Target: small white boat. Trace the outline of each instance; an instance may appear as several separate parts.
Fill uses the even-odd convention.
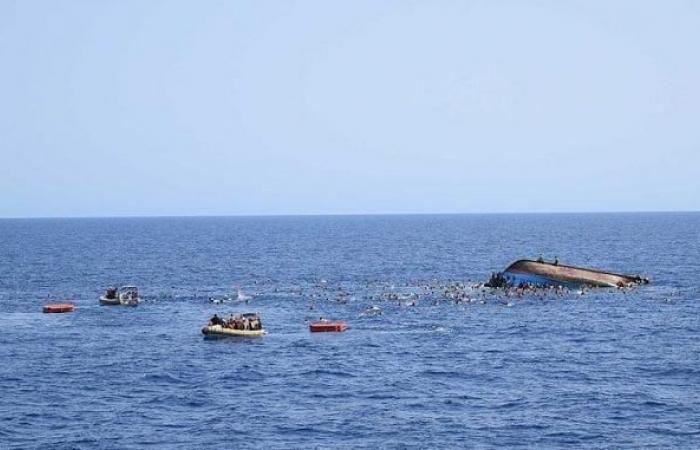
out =
[[[134,307],[139,305],[139,297],[138,288],[135,286],[122,286],[124,287],[116,288],[112,287],[108,288],[105,294],[100,297],[99,302],[101,305],[114,306],[130,306]]]

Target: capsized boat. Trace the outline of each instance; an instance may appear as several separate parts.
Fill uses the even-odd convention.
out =
[[[119,288],[112,287],[108,288],[105,294],[100,297],[99,301],[101,305],[115,306],[119,305],[126,306],[138,306],[140,300],[137,286],[124,286]]]
[[[551,262],[528,260],[517,260],[502,272],[493,275],[486,286],[491,287],[515,287],[526,286],[541,287],[560,286],[568,288],[578,288],[583,286],[592,287],[629,287],[635,285],[650,283],[648,279],[635,275],[625,275],[593,269],[562,265],[557,261]]]
[[[237,315],[231,315],[229,319],[224,319],[215,314],[210,320],[207,326],[202,328],[202,333],[205,338],[238,337],[259,337],[268,333],[263,329],[261,320],[259,314],[255,313],[244,313]]]

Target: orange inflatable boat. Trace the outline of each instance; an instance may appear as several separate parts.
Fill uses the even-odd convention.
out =
[[[346,330],[347,326],[345,322],[339,321],[318,321],[310,324],[309,326],[310,332],[342,332]]]
[[[74,305],[67,303],[57,303],[53,304],[48,304],[43,306],[43,313],[68,313],[74,311]]]

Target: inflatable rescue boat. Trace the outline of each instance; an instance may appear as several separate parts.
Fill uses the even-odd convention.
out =
[[[252,330],[243,330],[226,327],[216,324],[218,325],[209,325],[202,328],[202,334],[207,338],[232,337],[259,337],[268,333],[264,329]]]
[[[314,322],[309,325],[310,332],[344,332],[347,328],[347,323],[340,321],[331,321],[323,320],[321,321]]]
[[[43,313],[69,313],[74,311],[74,305],[67,303],[57,303],[53,304],[48,304],[43,306]]]

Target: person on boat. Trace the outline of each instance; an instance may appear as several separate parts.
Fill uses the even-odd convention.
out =
[[[537,260],[538,263],[543,263],[544,261],[543,255],[541,253]]]
[[[557,266],[559,265],[559,261],[557,256],[556,255],[553,263],[553,265]]]
[[[224,321],[215,313],[215,314],[210,320],[210,325],[224,325]]]

